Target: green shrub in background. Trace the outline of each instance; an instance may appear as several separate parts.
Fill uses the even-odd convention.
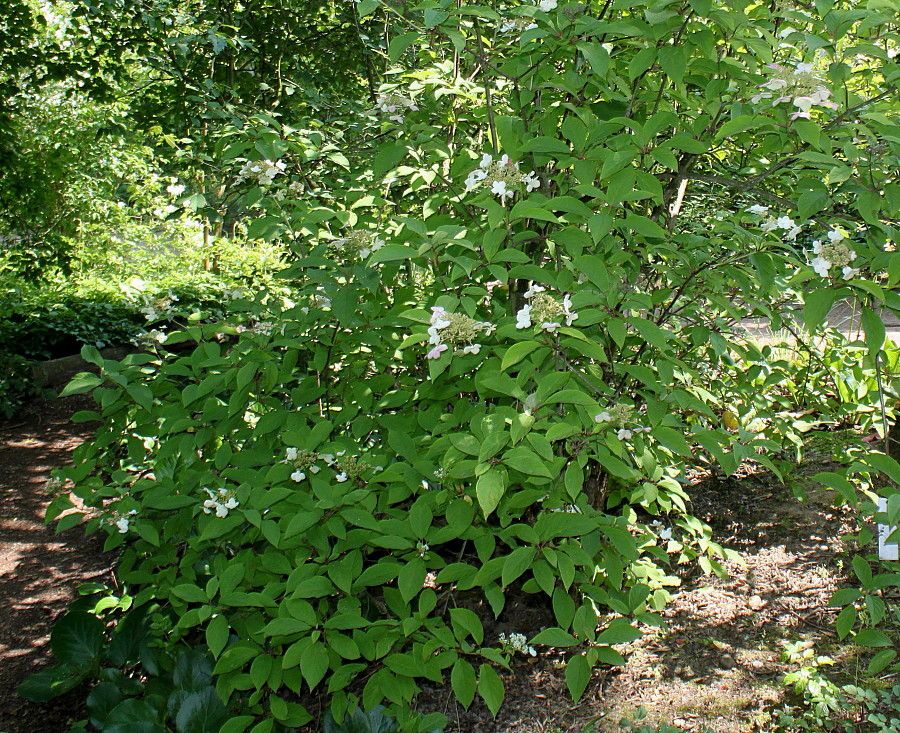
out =
[[[40,388],[34,381],[31,364],[28,360],[16,354],[0,350],[0,418],[8,419],[14,416],[24,402],[40,393]]]
[[[899,74],[888,54],[899,41],[889,10],[819,3],[815,12],[723,2],[588,4],[545,1],[493,9],[440,0],[404,10],[365,0],[357,5],[361,21],[380,25],[393,70],[369,114],[346,122],[359,133],[352,148],[268,115],[223,133],[217,149],[229,197],[252,216],[247,235],[291,246],[290,298],[240,297],[232,305],[244,322],[189,325],[165,345],[190,344],[183,352],[151,351],[112,363],[88,346],[83,353],[102,373],[78,377],[70,392],[93,390],[102,426],[66,474],[111,547],[121,547],[118,577],[137,608],[147,608],[150,634],[168,652],[206,646],[215,661],[211,680],[230,715],[220,733],[291,729],[311,721],[310,699],[326,696],[334,719],[387,702],[403,730],[430,730],[444,721],[438,713],[421,719],[409,709],[421,682],[449,682],[464,707],[479,695],[494,714],[503,702],[502,670],[515,654],[562,650],[570,694],[581,698],[597,665],[623,663],[615,644],[635,639],[668,600],[666,563],[694,561],[714,572],[724,552],[688,509],[686,469],[701,459],[730,475],[746,457],[779,471],[773,456],[807,427],[793,412],[800,394],[824,419],[871,408],[872,392],[839,390],[829,361],[808,360],[817,373],[810,390],[799,387],[797,365],[748,338],[738,324],[750,315],[792,328],[796,314],[814,336],[837,299],[861,302],[860,385],[878,371],[886,333],[877,308],[900,309],[897,293],[898,129],[891,101]],[[889,652],[890,636],[864,625],[847,593],[838,633]],[[862,556],[853,564],[869,598],[898,579],[890,565],[876,575]],[[495,628],[515,606],[530,625],[502,639]],[[856,504],[857,486],[838,473],[822,479]],[[897,464],[870,458],[854,470],[900,471]],[[811,235],[811,251],[794,246],[803,231]],[[71,506],[63,497],[47,513],[52,518]],[[63,529],[82,521],[76,511],[59,520]]]

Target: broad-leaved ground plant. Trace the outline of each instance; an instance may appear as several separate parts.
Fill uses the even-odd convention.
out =
[[[597,665],[623,662],[614,645],[636,638],[667,600],[667,562],[697,561],[714,571],[724,551],[690,513],[685,468],[700,457],[729,474],[750,457],[779,472],[774,455],[798,429],[788,414],[800,392],[821,410],[872,409],[876,392],[849,393],[813,348],[804,363],[822,376],[817,390],[805,390],[803,370],[746,334],[747,319],[767,319],[774,329],[818,331],[835,301],[855,300],[861,312],[860,363],[875,371],[886,339],[879,308],[898,309],[897,213],[900,205],[896,2],[757,5],[739,0],[495,3],[491,7],[444,0],[400,4],[361,0],[357,13],[385,66],[382,89],[356,118],[313,125],[265,114],[222,133],[218,152],[230,202],[251,217],[250,236],[289,242],[297,258],[283,275],[295,290],[289,301],[252,294],[231,303],[246,319],[190,327],[155,350],[114,363],[87,349],[103,376],[78,379],[71,390],[94,389],[103,425],[67,475],[89,510],[89,527],[109,532],[109,547],[121,546],[118,576],[138,607],[152,606],[152,629],[161,644],[209,647],[217,693],[233,714],[221,731],[293,729],[310,721],[313,695],[327,695],[336,721],[355,708],[390,704],[405,729],[432,730],[441,716],[420,718],[408,709],[420,684],[448,682],[467,708],[478,694],[495,714],[504,700],[501,673],[516,655],[564,650],[568,690],[579,699]],[[855,504],[858,492],[843,474],[825,478]],[[532,619],[507,637],[494,630],[503,618]],[[900,471],[880,458],[860,469]],[[884,644],[869,628],[854,638]]]

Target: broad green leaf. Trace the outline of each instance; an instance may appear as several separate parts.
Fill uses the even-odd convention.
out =
[[[476,688],[476,677],[474,669],[470,663],[462,659],[458,659],[454,664],[451,673],[451,682],[454,693],[458,701],[462,704],[465,709],[468,709],[474,699]]]
[[[485,663],[480,666],[478,685],[478,692],[484,700],[492,715],[496,717],[504,698],[504,686],[497,672],[492,668],[490,664]]]
[[[508,481],[508,475],[506,471],[496,467],[492,467],[478,478],[476,485],[476,495],[480,506],[485,517],[489,516],[496,508],[506,489]]]
[[[579,654],[570,658],[566,666],[565,675],[566,683],[573,700],[577,702],[583,695],[591,676],[591,666],[585,656]]]

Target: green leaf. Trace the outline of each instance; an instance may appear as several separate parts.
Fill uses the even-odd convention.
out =
[[[591,666],[584,655],[577,655],[570,658],[566,666],[565,675],[567,686],[572,697],[573,701],[577,702],[583,695],[591,676]]]
[[[541,347],[540,343],[536,341],[526,341],[516,343],[507,349],[503,356],[501,363],[501,372],[519,362],[535,350]]]
[[[395,37],[391,39],[388,49],[388,56],[392,62],[396,63],[397,61],[410,46],[422,38],[421,32],[413,31]],[[379,172],[379,167],[377,163],[374,167],[376,175],[380,175],[399,161],[399,159]],[[381,150],[376,157],[376,161],[383,153],[384,149]],[[402,146],[403,154],[401,158],[405,156],[406,152],[405,146]]]
[[[146,700],[130,698],[120,703],[111,711],[107,718],[103,729],[104,733],[166,733],[166,726],[161,723],[159,710]]]
[[[474,699],[476,688],[476,676],[473,666],[468,662],[462,659],[458,659],[454,664],[451,673],[451,682],[454,693],[458,701],[462,704],[465,709],[468,709]]]
[[[539,476],[549,478],[554,477],[545,463],[537,454],[526,448],[519,446],[507,451],[503,456],[503,462],[509,467],[522,473],[533,476]]]
[[[889,636],[883,632],[876,629],[863,629],[856,634],[853,638],[853,642],[861,646],[872,647],[894,647],[893,642]]]
[[[553,647],[569,647],[579,645],[579,640],[561,628],[555,627],[550,627],[537,634],[531,641],[531,643]]]
[[[852,629],[856,619],[856,609],[851,605],[844,608],[840,613],[835,623],[835,627],[839,639],[844,639]]]
[[[495,718],[502,704],[505,692],[503,683],[496,671],[492,668],[490,664],[485,663],[480,666],[478,686],[478,692]]]
[[[91,672],[90,667],[86,666],[76,667],[64,664],[60,664],[30,675],[17,687],[17,695],[34,702],[47,702],[72,690],[88,678]]]
[[[224,722],[229,718],[229,713],[219,697],[214,687],[208,686],[203,689],[189,694],[182,700],[175,716],[176,733],[206,733],[219,730]]]
[[[884,649],[875,655],[870,661],[867,670],[868,675],[877,675],[887,667],[897,656],[897,652],[893,649]]]
[[[358,0],[357,5],[357,12],[360,19],[363,19],[372,14],[381,4],[381,0]]]
[[[368,259],[368,264],[371,265],[384,262],[403,260],[407,260],[418,257],[418,250],[412,247],[405,245],[387,244],[374,252]]]
[[[97,375],[87,372],[83,372],[76,375],[64,388],[60,393],[59,397],[65,397],[76,394],[82,394],[90,391],[103,383],[103,379]]]
[[[199,587],[191,583],[185,583],[173,587],[171,593],[178,598],[190,602],[207,603],[209,600],[206,593]]]
[[[811,332],[815,331],[823,322],[834,303],[837,298],[843,296],[845,288],[838,290],[826,287],[806,294],[804,300],[804,319],[807,329]]]
[[[605,77],[610,65],[610,56],[600,42],[579,42],[575,45],[588,61],[594,74],[601,79]]]
[[[51,633],[51,646],[54,655],[61,663],[75,667],[90,666],[99,661],[105,638],[104,631],[106,625],[96,616],[80,611],[73,611],[65,614],[54,627]]]
[[[219,675],[228,673],[240,668],[260,653],[259,648],[254,645],[249,645],[245,642],[239,642],[239,643],[226,649],[218,659],[214,669],[214,674]]]
[[[310,691],[314,690],[325,675],[329,667],[328,655],[327,650],[322,644],[317,643],[312,645],[300,661],[301,674],[309,687]]]
[[[404,566],[400,571],[398,578],[398,588],[405,603],[409,603],[422,589],[426,576],[427,571],[424,561],[420,558],[415,558]]]
[[[496,467],[492,467],[479,477],[476,484],[476,495],[480,506],[485,517],[489,516],[496,508],[506,489],[508,482],[508,476],[507,472]]]
[[[597,639],[597,643],[604,644],[613,644],[626,643],[638,639],[642,637],[642,632],[630,624],[628,620],[623,618],[619,618],[613,620],[605,630],[598,635]]]
[[[518,548],[508,555],[504,562],[502,573],[502,584],[504,588],[509,585],[517,579],[530,567],[535,555],[536,549],[535,547],[524,546]]]
[[[863,306],[861,318],[863,327],[865,333],[867,346],[872,354],[876,354],[883,348],[886,336],[886,328],[880,314],[867,306]]]

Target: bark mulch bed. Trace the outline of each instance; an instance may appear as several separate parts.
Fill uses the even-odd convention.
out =
[[[32,403],[14,419],[0,424],[0,733],[66,733],[69,721],[83,717],[83,693],[76,691],[44,705],[29,702],[16,695],[16,688],[26,676],[45,667],[50,657],[50,632],[54,623],[76,597],[79,584],[90,582],[111,582],[112,558],[102,552],[102,539],[98,536],[86,537],[79,527],[60,534],[44,523],[44,511],[54,496],[47,486],[52,470],[66,465],[73,450],[91,434],[91,426],[69,422],[74,411],[90,408],[92,403],[85,396],[61,400],[40,400]]]

